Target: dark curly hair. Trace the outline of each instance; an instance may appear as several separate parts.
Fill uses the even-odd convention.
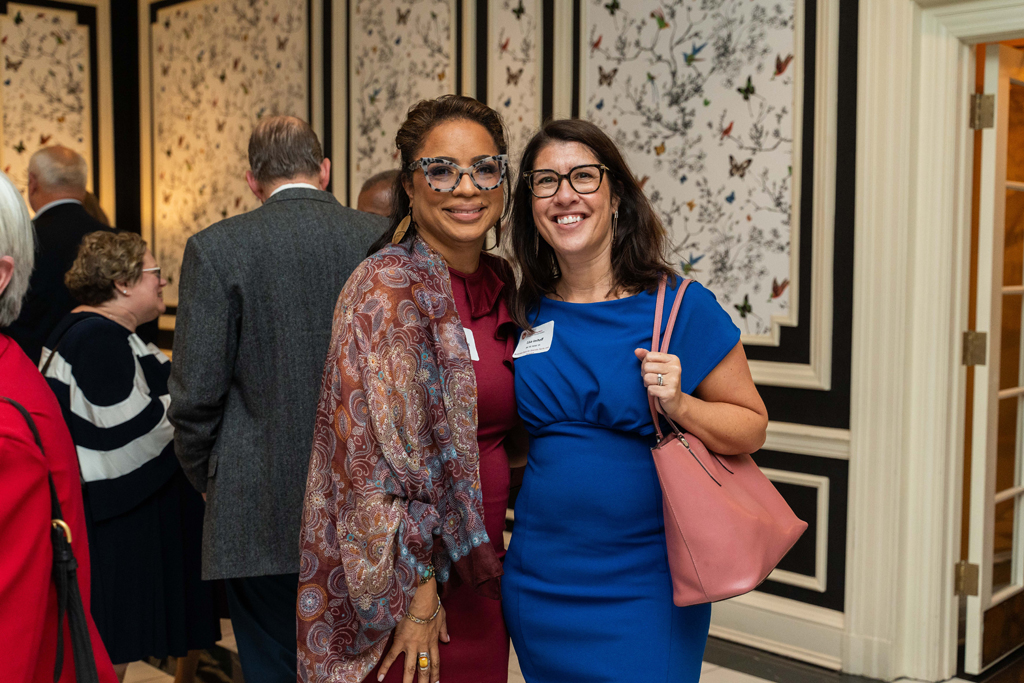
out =
[[[614,142],[596,125],[588,121],[575,119],[549,121],[532,138],[523,151],[519,168],[522,173],[533,170],[536,157],[548,145],[560,142],[578,142],[591,150],[599,163],[607,167],[606,178],[611,184],[612,196],[619,199],[618,226],[614,239],[611,256],[615,290],[629,294],[656,290],[663,274],[673,282],[676,274],[666,259],[667,232]],[[527,180],[521,174],[515,186],[511,219],[508,228],[508,249],[521,274],[521,282],[510,303],[510,312],[517,325],[528,330],[533,328],[527,314],[547,294],[554,292],[560,274],[554,250],[539,235],[533,216],[533,197]]]
[[[441,123],[461,120],[475,122],[484,127],[491,136],[500,154],[508,154],[507,137],[504,124],[500,116],[495,110],[473,98],[460,95],[445,95],[432,100],[422,100],[411,107],[396,136],[395,142],[400,154],[400,169],[392,189],[392,203],[389,228],[368,248],[367,257],[390,243],[398,225],[410,211],[410,199],[405,190],[402,180],[412,181],[412,171],[409,167],[417,157],[428,134]],[[504,188],[504,207],[502,216],[495,228],[497,243],[501,243],[501,223],[508,217],[510,210],[511,165],[506,165]],[[414,223],[408,230],[407,236],[415,233]]]

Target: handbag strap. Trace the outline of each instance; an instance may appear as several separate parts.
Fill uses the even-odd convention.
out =
[[[52,473],[47,466],[48,482],[51,501],[51,543],[53,547],[53,560],[52,575],[56,586],[58,601],[58,621],[54,683],[58,682],[61,676],[64,660],[63,617],[67,613],[72,645],[72,651],[78,683],[98,683],[98,676],[85,614],[76,574],[77,565],[71,545],[71,532],[63,517]],[[16,401],[6,396],[0,399],[15,408],[25,420],[44,459],[46,455],[37,425],[26,408]]]
[[[677,290],[666,326],[665,334],[662,340],[660,333],[664,303],[667,286],[667,278],[663,275],[659,284],[652,338],[652,351],[668,352],[669,345],[679,310],[686,290],[693,279],[683,279]],[[649,406],[652,418],[659,441],[664,437],[660,425],[656,400],[653,396],[648,395]],[[666,418],[676,432],[680,431],[673,421],[666,414]]]
[[[57,341],[47,358],[47,360],[40,369],[40,374],[42,374],[45,379],[46,373],[50,365],[57,353],[58,349],[70,330],[82,322],[90,318],[83,318],[73,323],[66,328]]]

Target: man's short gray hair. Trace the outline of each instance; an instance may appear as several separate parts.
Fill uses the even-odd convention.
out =
[[[0,294],[0,328],[7,327],[17,319],[20,313],[23,298],[28,289],[30,276],[34,266],[34,232],[27,208],[21,195],[6,175],[0,172],[0,256],[11,256],[14,261],[14,269],[12,277],[6,288]]]
[[[28,169],[30,174],[34,175],[42,188],[48,191],[63,189],[86,191],[88,168],[86,160],[78,153],[66,147],[58,145],[41,149],[34,153],[30,159]]]
[[[369,191],[379,185],[387,185],[389,188],[393,186],[396,179],[400,174],[400,169],[389,169],[375,174],[366,180],[361,187],[360,193]]]
[[[255,127],[249,140],[248,155],[252,174],[259,183],[299,177],[317,177],[324,157],[320,143],[315,133],[307,122],[293,116],[274,116],[262,119]]]

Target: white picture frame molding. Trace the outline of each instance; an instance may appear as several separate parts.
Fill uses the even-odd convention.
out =
[[[967,122],[968,94],[974,91],[974,43],[1024,36],[1024,0],[983,0],[953,2],[937,0],[859,0],[859,24],[850,477],[847,545],[846,622],[843,650],[843,671],[885,680],[905,677],[930,681],[946,680],[956,674],[957,599],[952,590],[955,561],[959,559],[966,371],[960,364],[961,338],[967,319],[973,134]]]

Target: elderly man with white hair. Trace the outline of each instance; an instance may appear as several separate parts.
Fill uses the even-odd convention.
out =
[[[0,643],[4,644],[3,679],[14,681],[57,681],[65,683],[88,679],[84,670],[95,665],[100,683],[116,683],[117,678],[90,612],[90,562],[77,454],[56,398],[34,364],[11,339],[0,332],[0,549]],[[0,329],[17,318],[33,267],[33,230],[24,201],[6,175],[0,173]],[[77,580],[91,653],[72,645],[70,618],[63,620],[58,631],[58,594],[52,576],[54,562],[50,536],[52,518],[50,475],[77,565]],[[59,662],[58,640],[64,642]]]
[[[43,344],[55,327],[76,304],[64,284],[64,276],[75,259],[82,237],[94,231],[111,229],[88,214],[82,204],[86,191],[88,169],[85,159],[73,150],[59,145],[38,150],[29,160],[28,199],[35,213],[34,222],[37,237],[36,264],[21,314],[5,332],[18,343],[33,362],[38,364]]]

